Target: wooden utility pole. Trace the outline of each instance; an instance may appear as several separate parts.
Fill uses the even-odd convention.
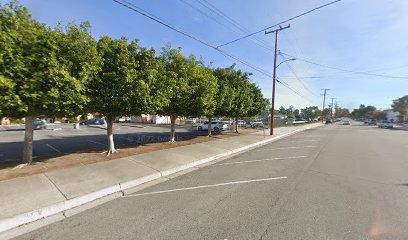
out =
[[[328,90],[331,90],[329,89],[320,89],[324,91],[324,93],[322,94],[320,94],[324,96],[323,101],[323,106],[321,116],[321,122],[323,122],[324,111],[325,107],[325,101],[327,93]]]
[[[266,34],[275,33],[275,44],[274,61],[273,80],[272,90],[271,111],[271,118],[270,131],[270,135],[273,135],[274,131],[274,108],[275,98],[276,78],[277,58],[278,52],[277,48],[278,40],[278,32],[285,29],[290,28],[290,23],[288,26],[284,27],[279,26],[279,29],[276,29],[272,31],[266,32],[264,33]]]

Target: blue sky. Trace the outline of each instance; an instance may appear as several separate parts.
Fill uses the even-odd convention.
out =
[[[282,64],[277,71],[278,78],[300,93],[301,97],[282,85],[277,85],[276,105],[302,107],[322,104],[321,88],[330,88],[328,98],[334,97],[340,106],[352,109],[361,104],[372,105],[382,109],[389,108],[392,100],[408,94],[408,1],[388,0],[342,0],[342,1],[297,19],[290,22],[292,27],[279,33],[279,50],[284,53],[296,56],[297,60]],[[258,83],[266,97],[271,97],[272,79],[250,68],[222,55],[216,51],[179,34],[110,0],[60,0],[56,1],[44,0],[20,0],[28,8],[36,19],[53,27],[58,21],[64,25],[71,21],[77,23],[87,20],[91,22],[93,35],[98,38],[102,35],[109,35],[115,38],[125,36],[131,39],[139,39],[142,46],[155,48],[159,50],[169,42],[175,47],[181,46],[185,55],[194,54],[203,58],[207,64],[211,63],[215,67],[227,67],[236,62],[239,69],[253,73],[252,81]],[[208,0],[126,0],[157,16],[174,26],[214,45],[219,45],[244,35],[243,32],[201,4],[210,3],[249,32],[256,31],[331,1],[327,0]],[[255,38],[248,38],[221,48],[253,65],[272,73],[273,65],[273,50],[274,34],[258,33]],[[350,73],[308,63],[300,59],[305,59],[319,64],[347,70],[407,78],[397,78],[381,77]],[[283,57],[279,56],[278,62],[284,61]]]

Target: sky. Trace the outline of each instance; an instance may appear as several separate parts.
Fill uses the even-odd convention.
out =
[[[277,69],[277,77],[283,84],[276,84],[275,106],[292,106],[299,108],[310,106],[322,106],[323,98],[321,89],[329,89],[326,104],[331,102],[331,97],[341,107],[350,109],[357,108],[361,104],[372,105],[380,109],[389,109],[393,99],[408,95],[408,0],[344,0],[290,21],[290,28],[280,31],[278,39],[278,48],[282,54],[278,56],[277,64],[294,57],[297,59],[283,63]],[[261,32],[253,36],[219,48],[249,64],[245,65],[234,59],[229,58],[213,49],[161,25],[111,0],[20,0],[21,4],[27,7],[35,19],[49,26],[54,26],[59,22],[65,25],[69,22],[80,23],[88,20],[92,26],[91,31],[96,39],[105,34],[117,39],[124,35],[129,39],[139,39],[142,47],[160,49],[170,42],[173,47],[182,47],[185,56],[193,54],[204,59],[205,63],[214,67],[228,67],[235,63],[237,68],[252,73],[251,80],[260,86],[265,97],[271,98],[275,35]],[[260,30],[332,1],[331,0],[157,0],[125,0],[160,18],[170,25],[212,45],[217,46],[256,31]],[[247,65],[255,67],[258,71]]]

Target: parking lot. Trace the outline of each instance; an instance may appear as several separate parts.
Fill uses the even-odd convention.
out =
[[[91,126],[81,125],[79,129],[73,129],[72,124],[49,124],[47,129],[39,130],[35,130],[34,134],[33,153],[33,158],[61,155],[69,153],[101,149],[107,149],[107,144],[106,129],[99,126]],[[155,142],[169,142],[170,126],[164,125],[155,125],[128,123],[118,123],[114,125],[114,138],[116,147],[137,145]],[[18,126],[0,126],[0,162],[18,161],[22,158],[22,154],[24,135],[24,125]],[[198,132],[195,127],[191,126],[177,126],[176,131],[176,141],[181,141],[191,139],[197,136],[206,135],[206,132]]]

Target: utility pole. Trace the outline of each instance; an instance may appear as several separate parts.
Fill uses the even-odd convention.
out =
[[[325,101],[327,93],[328,90],[331,90],[329,89],[320,89],[324,91],[324,93],[320,95],[324,96],[323,102],[323,106],[321,116],[321,122],[323,122],[324,111],[325,107]]]
[[[333,112],[334,104],[334,100],[337,98],[330,98],[331,100],[331,109],[330,107],[331,111],[331,116],[333,119]]]
[[[290,23],[288,26],[284,27],[279,26],[279,29],[277,29],[270,31],[269,32],[265,31],[265,34],[275,33],[275,45],[274,60],[273,79],[272,91],[271,110],[271,118],[270,131],[270,135],[273,135],[274,133],[274,108],[275,98],[276,78],[277,58],[278,52],[277,48],[278,42],[278,32],[285,29],[290,28]]]

